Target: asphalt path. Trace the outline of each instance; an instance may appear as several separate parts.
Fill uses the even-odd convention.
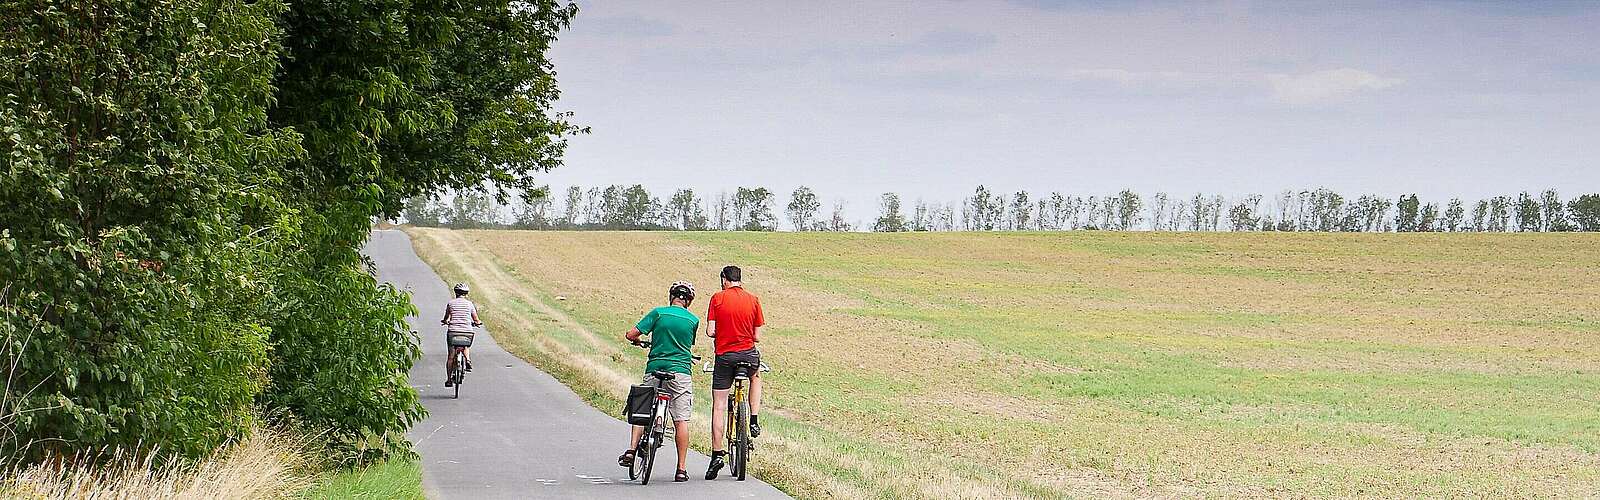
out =
[[[472,350],[474,372],[468,374],[459,399],[452,399],[453,390],[445,387],[443,328],[437,322],[449,297],[448,285],[413,252],[409,236],[398,230],[374,231],[364,251],[376,263],[379,279],[409,292],[422,317],[408,319],[420,334],[423,356],[410,371],[410,381],[430,414],[407,433],[421,457],[425,494],[434,499],[555,498],[571,499],[594,498],[789,498],[780,491],[754,478],[739,483],[727,475],[727,468],[715,482],[702,479],[709,458],[691,450],[687,468],[692,479],[684,484],[671,482],[676,458],[670,444],[659,451],[650,485],[628,480],[626,470],[616,465],[616,457],[628,444],[628,426],[613,415],[590,407],[565,385],[500,348],[489,335],[478,335]],[[692,424],[696,441],[708,440],[709,423],[696,420]]]

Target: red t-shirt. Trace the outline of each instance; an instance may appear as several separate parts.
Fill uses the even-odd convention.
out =
[[[758,298],[739,287],[732,287],[713,294],[709,304],[706,319],[715,322],[714,352],[719,355],[729,352],[745,351],[754,348],[756,328],[764,325],[764,316]]]

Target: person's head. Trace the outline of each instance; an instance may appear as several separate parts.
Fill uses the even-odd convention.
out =
[[[734,286],[742,286],[742,270],[736,266],[730,265],[724,267],[720,274],[722,288],[725,289]]]
[[[669,304],[678,305],[687,308],[693,301],[695,297],[695,291],[693,285],[686,281],[676,281],[669,288]]]
[[[453,288],[454,293],[455,297],[463,297],[467,295],[470,291],[468,285],[464,283],[457,283]]]

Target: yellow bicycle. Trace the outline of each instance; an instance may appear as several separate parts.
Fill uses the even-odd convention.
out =
[[[752,450],[750,432],[750,407],[747,387],[751,371],[770,372],[771,368],[763,362],[759,365],[744,361],[734,363],[734,381],[729,394],[725,434],[729,452],[730,472],[739,482],[746,479],[749,456]],[[709,362],[704,365],[703,372],[714,372],[714,365]]]

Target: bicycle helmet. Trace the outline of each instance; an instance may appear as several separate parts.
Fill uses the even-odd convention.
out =
[[[692,301],[695,297],[695,290],[692,284],[686,281],[675,281],[669,288],[669,298],[683,298]]]
[[[458,283],[453,286],[453,291],[459,294],[465,294],[470,292],[469,286],[464,283]]]

